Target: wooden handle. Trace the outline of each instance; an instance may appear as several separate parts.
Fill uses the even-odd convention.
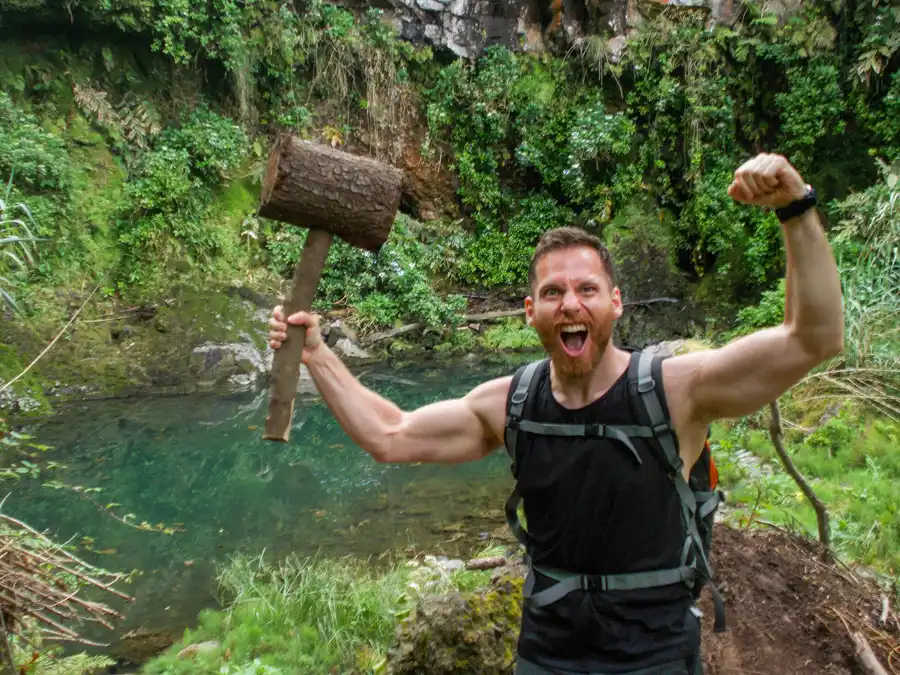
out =
[[[282,347],[275,351],[272,369],[268,412],[263,439],[287,442],[289,438],[303,349],[305,345],[306,327],[288,325],[287,338]],[[295,269],[290,296],[284,304],[284,314],[286,318],[295,312],[310,310],[334,235],[323,230],[311,229]]]

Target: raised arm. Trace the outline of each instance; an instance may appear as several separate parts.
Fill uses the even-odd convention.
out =
[[[841,287],[837,267],[815,208],[783,222],[787,259],[785,317],[782,324],[738,339],[719,349],[668,359],[664,373],[688,402],[687,415],[692,422],[709,423],[715,419],[739,417],[751,413],[777,398],[823,361],[842,351],[844,330]],[[737,170],[729,195],[746,204],[778,208],[788,205],[806,194],[806,185],[798,173],[782,156],[761,154]]]
[[[496,379],[478,386],[463,398],[438,402],[407,412],[362,385],[321,339],[317,317],[303,313],[299,313],[288,318],[291,324],[307,326],[307,336],[303,359],[322,397],[341,426],[356,443],[380,462],[393,463],[419,462],[458,463],[482,458],[502,444],[506,397],[511,378]],[[271,346],[278,349],[285,338],[285,327],[280,308],[276,308],[270,327]]]

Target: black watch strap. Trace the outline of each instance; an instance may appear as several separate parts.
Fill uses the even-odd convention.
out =
[[[775,213],[780,222],[784,222],[790,219],[798,217],[813,207],[817,205],[817,192],[811,186],[807,185],[806,195],[781,208],[776,209]]]

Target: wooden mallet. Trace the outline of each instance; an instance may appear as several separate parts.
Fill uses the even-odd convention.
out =
[[[285,134],[277,138],[270,155],[262,190],[259,216],[309,228],[309,233],[294,273],[290,296],[283,305],[286,317],[298,311],[310,311],[334,235],[357,247],[377,252],[387,239],[399,207],[403,174],[397,169],[370,158],[357,156],[326,146],[310,143]],[[302,327],[288,325],[286,342],[274,355],[264,439],[286,442],[289,438],[306,330]]]

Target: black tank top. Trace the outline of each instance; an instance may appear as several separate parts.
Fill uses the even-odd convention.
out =
[[[616,574],[678,567],[685,536],[677,494],[665,466],[648,439],[631,438],[643,463],[639,464],[625,445],[607,438],[575,438],[540,436],[520,431],[516,465],[531,546],[529,551],[533,564],[586,574]],[[687,586],[680,584],[658,588],[618,592],[576,591],[547,607],[535,608],[525,603],[518,651],[522,657],[544,667],[589,672],[626,672],[691,657],[699,647],[699,622],[690,611],[693,599]],[[535,373],[536,387],[525,403],[522,418],[547,423],[582,424],[640,424],[632,411],[626,370],[603,397],[578,410],[568,410],[557,402],[551,391],[549,362],[544,362]],[[536,572],[535,592],[552,585],[554,581]],[[519,379],[516,375],[509,392],[514,391]]]

